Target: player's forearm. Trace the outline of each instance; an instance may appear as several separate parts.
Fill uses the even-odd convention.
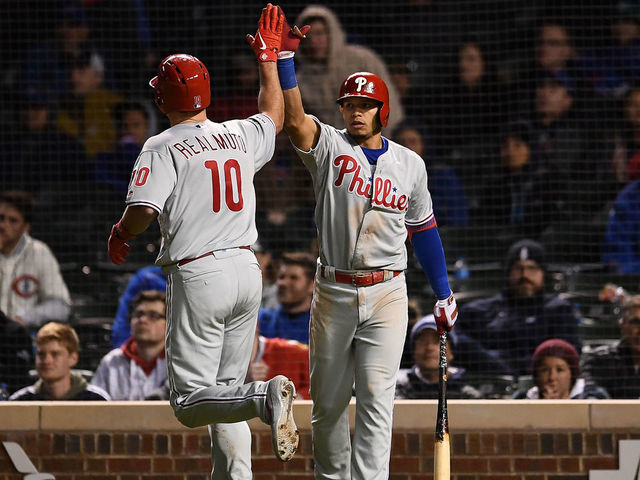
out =
[[[282,129],[284,117],[284,107],[281,88],[279,83],[276,64],[275,62],[261,62],[259,66],[260,76],[260,91],[258,97],[258,108],[260,112],[269,115],[276,125],[276,133],[279,133]]]
[[[437,299],[445,299],[452,293],[449,285],[445,258],[441,240],[437,228],[434,227],[430,229],[414,233],[411,238],[415,253],[428,279],[435,294]]]
[[[283,91],[285,102],[285,114],[284,129],[294,145],[301,150],[308,151],[317,145],[320,133],[320,128],[313,118],[305,113],[304,110],[299,89],[297,87]]]
[[[283,90],[284,102],[284,126],[287,133],[300,129],[306,118],[306,114],[302,103],[301,94],[299,89],[297,86],[287,90]]]
[[[140,205],[135,205],[131,206],[127,206],[120,222],[122,227],[130,234],[136,236],[145,231],[157,216],[157,212],[153,209],[149,207]]]

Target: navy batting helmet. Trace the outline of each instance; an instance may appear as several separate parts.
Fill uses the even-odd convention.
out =
[[[174,54],[167,57],[160,63],[157,75],[150,80],[149,85],[154,89],[155,101],[162,113],[166,114],[173,111],[197,111],[209,106],[211,97],[209,73],[204,64],[194,56],[186,54]]]
[[[389,96],[388,89],[385,83],[381,78],[374,74],[369,72],[356,72],[347,77],[342,84],[340,89],[339,98],[335,101],[341,106],[345,98],[353,97],[362,97],[372,99],[380,103],[379,120],[382,127],[386,127],[389,117]]]

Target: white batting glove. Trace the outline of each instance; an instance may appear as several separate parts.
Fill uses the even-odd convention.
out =
[[[451,331],[457,319],[458,313],[457,303],[452,292],[447,299],[437,300],[437,301],[434,307],[434,315],[438,329],[438,333],[442,333],[445,331]]]

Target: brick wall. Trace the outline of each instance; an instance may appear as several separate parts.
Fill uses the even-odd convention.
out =
[[[0,403],[0,441],[12,441],[20,444],[39,471],[53,474],[59,480],[103,479],[118,480],[150,479],[207,480],[210,467],[208,434],[204,428],[191,430],[181,427],[172,417],[169,407],[152,401],[150,405],[103,405],[99,407],[74,404],[60,405],[20,406],[26,410],[37,409],[38,428],[28,426],[34,417],[33,412],[24,412],[25,427],[20,427],[20,407],[6,409]],[[491,405],[483,409],[479,402],[450,402],[451,424],[452,478],[456,480],[570,480],[587,480],[590,469],[616,469],[618,464],[618,441],[626,439],[640,439],[640,402],[612,405],[604,418],[596,419],[599,404],[558,405],[534,403],[529,405],[530,416],[515,416],[512,429],[492,427]],[[433,423],[436,405],[432,402],[412,402],[396,406],[390,471],[392,480],[432,480],[433,462]],[[284,464],[273,458],[269,428],[256,421],[250,421],[253,433],[253,467],[256,480],[312,480],[311,438],[308,415],[310,405],[296,405],[296,415],[301,431],[300,451],[292,461]],[[574,410],[579,406],[586,406],[589,418],[586,424],[574,417],[571,421],[580,427],[536,428],[536,417],[549,417],[545,410]],[[0,447],[0,480],[18,480],[24,477],[16,472],[4,449]],[[501,405],[502,418],[510,416],[509,410],[523,406],[518,402]],[[466,416],[475,417],[473,430],[464,427]],[[477,428],[477,422],[486,422],[485,428]],[[601,422],[611,418],[609,428]],[[54,428],[46,427],[56,422],[62,423]],[[73,410],[73,421],[67,421]],[[91,423],[98,428],[87,428]]]

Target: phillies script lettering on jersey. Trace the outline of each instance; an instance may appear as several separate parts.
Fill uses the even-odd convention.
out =
[[[207,136],[196,136],[192,139],[183,139],[181,142],[173,144],[173,148],[180,152],[185,158],[189,158],[193,155],[208,151],[212,151],[228,149],[239,150],[245,153],[247,152],[247,147],[245,141],[241,136],[234,133],[223,133],[217,134],[213,133]]]
[[[397,188],[393,186],[390,179],[386,178],[376,177],[373,180],[373,194],[372,191],[372,182],[361,175],[361,167],[352,156],[345,155],[341,155],[333,160],[333,165],[339,167],[339,172],[337,178],[333,184],[338,187],[341,186],[347,174],[352,174],[348,187],[349,192],[371,199],[372,204],[402,211],[408,210],[408,197],[404,194],[396,196]]]

